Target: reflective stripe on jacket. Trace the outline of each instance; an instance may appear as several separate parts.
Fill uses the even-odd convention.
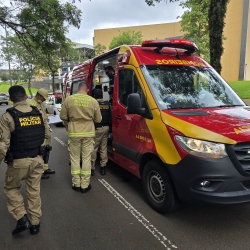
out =
[[[85,93],[78,93],[67,97],[64,102],[60,114],[60,118],[64,121],[68,123],[68,137],[95,137],[95,129],[94,122],[99,123],[102,119],[102,118],[98,102],[94,98],[90,96]]]

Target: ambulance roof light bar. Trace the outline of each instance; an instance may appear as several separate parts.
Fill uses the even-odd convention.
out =
[[[198,50],[198,48],[195,43],[192,42],[188,40],[180,39],[166,39],[164,40],[147,40],[142,42],[142,47],[157,47],[159,51],[163,48],[165,47],[176,48],[184,49],[188,51],[189,53],[193,53]]]

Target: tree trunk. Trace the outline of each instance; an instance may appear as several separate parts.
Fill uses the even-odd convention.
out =
[[[229,0],[210,0],[209,15],[208,20],[209,18],[209,27],[210,49],[210,63],[213,68],[220,74],[222,69],[221,62],[221,57],[223,53],[223,31],[225,23],[224,23],[227,7]]]
[[[52,79],[52,90],[54,94],[55,91],[55,74],[53,72]]]
[[[28,82],[28,88],[31,98],[33,98],[33,95],[31,89],[31,79],[29,77]]]

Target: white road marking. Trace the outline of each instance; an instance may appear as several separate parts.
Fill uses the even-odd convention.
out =
[[[68,146],[58,138],[56,137],[53,138],[58,141],[61,145],[66,146]]]
[[[105,188],[122,204],[138,221],[156,238],[160,241],[163,246],[169,250],[174,249],[178,249],[178,247],[172,244],[170,240],[155,228],[144,216],[140,213],[128,202],[106,181],[103,179],[98,179]]]

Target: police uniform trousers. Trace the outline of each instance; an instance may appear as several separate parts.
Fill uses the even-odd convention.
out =
[[[71,168],[72,182],[76,187],[87,188],[90,183],[91,169],[91,154],[94,148],[93,147],[93,137],[89,137],[79,138],[75,137],[73,138],[69,138],[68,142],[68,146],[71,164]],[[82,158],[82,166],[80,166],[80,158]]]
[[[42,215],[41,209],[40,186],[41,177],[43,169],[43,160],[41,156],[38,156],[34,158],[15,159],[12,163],[8,164],[5,178],[4,191],[6,195],[7,199],[7,207],[10,214],[17,220],[23,217],[27,213],[24,205],[24,201],[20,191],[22,184],[22,180],[26,181],[25,182],[27,199],[27,209],[29,214],[31,225],[37,225],[40,223],[40,219]]]
[[[44,145],[51,145],[51,131],[52,131],[50,128],[49,138],[45,139],[44,141]],[[43,172],[47,170],[48,170],[48,162],[46,165],[44,162],[43,167]]]
[[[101,167],[105,167],[108,161],[107,148],[108,139],[109,131],[109,126],[102,126],[104,127],[96,128],[95,132],[94,145],[94,150],[91,155],[91,167],[94,171],[95,167],[95,163],[97,156],[97,152],[99,148],[100,156],[100,165]]]

